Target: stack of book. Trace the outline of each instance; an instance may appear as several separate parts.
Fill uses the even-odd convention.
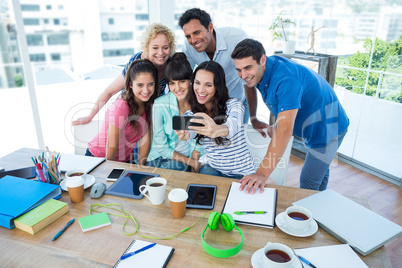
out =
[[[52,223],[65,214],[69,211],[69,207],[67,203],[53,199],[50,199],[41,205],[30,211],[26,213],[14,220],[15,226],[17,228],[33,235]]]

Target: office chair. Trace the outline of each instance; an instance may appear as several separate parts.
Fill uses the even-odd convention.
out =
[[[248,147],[253,158],[256,168],[258,168],[268,149],[271,139],[267,134],[267,138],[263,138],[261,134],[257,131],[249,124],[244,124],[243,129]],[[285,186],[286,182],[286,177],[288,169],[288,165],[292,146],[293,142],[293,135],[290,139],[286,149],[281,159],[274,170],[271,174],[269,178],[275,181],[279,185]]]
[[[75,154],[81,155],[85,155],[86,149],[87,149],[87,145],[96,135],[99,131],[100,128],[102,124],[102,121],[97,120],[93,120],[89,123],[84,125],[81,125],[73,126],[74,138],[74,142]]]

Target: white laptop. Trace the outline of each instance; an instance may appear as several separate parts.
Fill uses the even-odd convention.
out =
[[[103,158],[87,156],[71,154],[61,154],[60,162],[59,167],[60,172],[65,172],[71,169],[80,169],[85,170],[87,174],[88,173],[90,172],[103,162],[105,161],[105,158]]]
[[[307,208],[312,212],[313,217],[320,225],[324,229],[343,242],[348,244],[359,253],[365,256],[398,236],[402,233],[402,227],[396,224],[334,191],[329,189],[292,203],[295,205]]]

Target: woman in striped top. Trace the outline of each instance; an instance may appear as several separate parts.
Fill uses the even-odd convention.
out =
[[[225,76],[224,71],[220,64],[213,61],[208,61],[200,64],[195,70],[192,76],[192,90],[190,92],[191,111],[187,111],[186,115],[201,116],[204,119],[191,119],[192,122],[203,124],[199,127],[189,126],[190,131],[175,131],[181,140],[186,140],[190,138],[195,138],[199,144],[203,145],[206,158],[204,165],[200,168],[199,173],[204,174],[236,178],[241,179],[244,175],[255,174],[255,167],[251,155],[247,146],[242,126],[242,121],[244,113],[244,106],[240,101],[234,98],[230,99],[226,85]]]

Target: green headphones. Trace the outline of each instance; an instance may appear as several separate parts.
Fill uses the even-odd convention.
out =
[[[209,254],[215,257],[224,258],[230,257],[237,254],[241,249],[243,244],[244,238],[242,232],[235,224],[233,217],[229,214],[225,213],[221,214],[217,212],[211,212],[213,213],[209,216],[208,223],[204,230],[202,234],[202,245],[205,251]],[[232,231],[235,227],[241,236],[241,242],[236,246],[232,248],[228,249],[221,249],[215,248],[207,244],[204,240],[204,235],[208,227],[212,230],[217,230],[219,224],[219,220],[226,231]]]

